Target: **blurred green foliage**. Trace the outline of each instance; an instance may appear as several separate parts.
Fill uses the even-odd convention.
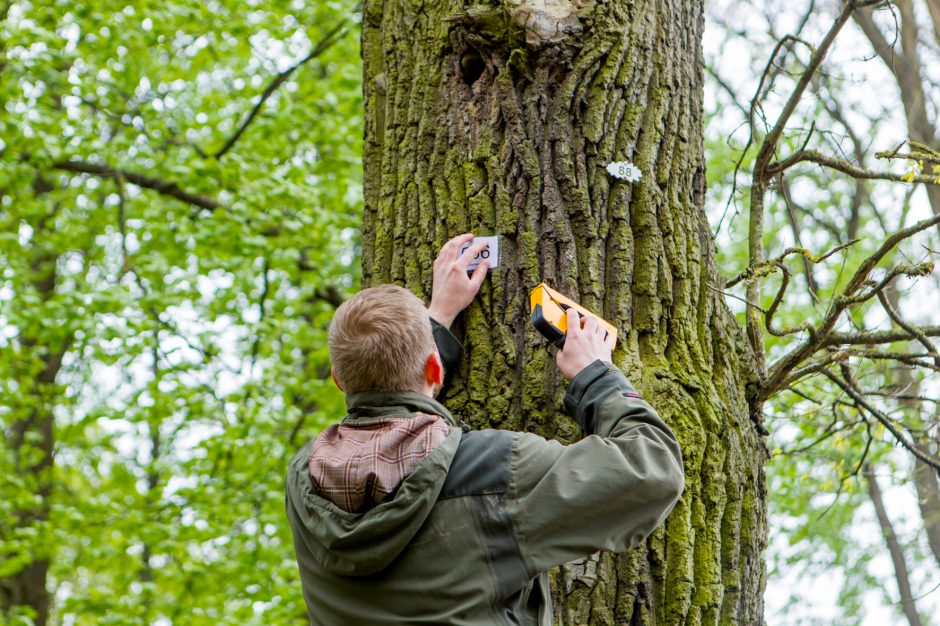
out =
[[[159,2],[0,1],[0,418],[5,442],[0,459],[0,578],[14,576],[35,559],[48,558],[53,624],[306,624],[290,536],[283,514],[283,478],[287,462],[301,443],[344,410],[343,398],[330,384],[324,334],[334,306],[358,284],[358,227],[361,211],[361,91],[357,7],[350,1],[171,0]],[[54,417],[54,465],[36,470],[42,455],[41,417]],[[262,94],[281,73],[300,63],[326,39],[323,52],[303,62],[261,103]],[[257,105],[259,111],[228,151],[217,154]],[[31,623],[23,610],[0,617],[3,625]],[[56,370],[54,385],[40,379],[50,367]]]

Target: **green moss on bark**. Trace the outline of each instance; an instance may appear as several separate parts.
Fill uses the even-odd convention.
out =
[[[464,339],[468,357],[445,404],[475,426],[523,429],[570,442],[580,436],[574,423],[560,413],[564,383],[554,365],[553,351],[528,322],[528,291],[543,280],[601,313],[619,326],[620,340],[614,359],[678,434],[684,450],[687,489],[665,525],[643,544],[623,555],[601,555],[563,568],[553,576],[558,624],[761,624],[764,568],[759,556],[767,537],[762,465],[767,455],[749,419],[743,392],[749,376],[736,323],[710,285],[719,282],[702,205],[701,0],[679,3],[656,0],[612,1],[581,13],[581,33],[551,44],[525,44],[517,27],[506,25],[496,3],[471,5],[448,2],[393,3],[367,0],[364,6],[363,47],[366,98],[364,276],[367,283],[394,281],[429,294],[432,261],[443,241],[464,231],[502,235],[500,266],[453,330]],[[645,174],[638,184],[611,179],[603,168],[612,160],[633,160]]]

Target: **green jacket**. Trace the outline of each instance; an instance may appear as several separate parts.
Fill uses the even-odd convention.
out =
[[[464,432],[444,406],[418,393],[363,393],[348,395],[346,424],[366,423],[385,416],[406,419],[418,413],[441,415],[451,426],[448,436],[406,477],[391,498],[364,512],[350,514],[318,494],[307,471],[312,441],[301,449],[288,467],[286,505],[310,621],[323,626],[366,626],[414,624],[452,624],[490,626],[504,623],[549,626],[552,622],[547,570],[602,550],[621,552],[639,543],[664,520],[680,496],[684,483],[680,448],[674,434],[612,364],[596,361],[571,380],[564,402],[567,411],[589,435],[569,446],[528,433],[494,430]],[[445,362],[459,358],[461,348],[449,332],[435,324],[435,337]]]

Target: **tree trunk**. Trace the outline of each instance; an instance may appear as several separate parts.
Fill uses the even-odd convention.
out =
[[[54,439],[53,388],[70,340],[66,337],[43,342],[42,329],[25,329],[20,332],[19,341],[24,358],[19,372],[15,371],[14,380],[24,381],[16,397],[11,397],[7,408],[14,417],[4,439],[12,463],[5,467],[22,482],[25,491],[35,495],[32,504],[15,509],[10,519],[0,521],[0,528],[4,533],[28,530],[34,531],[33,540],[26,542],[11,557],[22,562],[22,566],[12,574],[0,578],[0,618],[9,613],[22,613],[25,608],[31,613],[36,626],[45,626],[48,622],[51,598],[47,590],[47,579],[52,548],[49,534],[48,522],[53,484],[52,480]],[[39,247],[31,263],[33,275],[32,285],[40,301],[46,303],[54,294],[57,277],[56,270],[57,256]]]
[[[618,325],[621,335],[614,359],[677,433],[685,451],[686,491],[667,523],[639,548],[622,555],[602,554],[562,568],[553,577],[558,624],[761,624],[765,573],[761,557],[767,534],[763,467],[767,452],[749,417],[761,408],[748,406],[746,388],[755,370],[738,325],[721,300],[712,240],[703,209],[705,183],[702,140],[702,1],[504,1],[473,5],[456,2],[384,2],[364,2],[363,47],[366,111],[363,265],[364,283],[402,282],[421,296],[429,295],[432,259],[444,241],[461,232],[501,236],[500,264],[455,329],[467,346],[467,358],[445,403],[458,416],[477,426],[522,429],[570,442],[578,437],[575,424],[560,413],[564,382],[554,366],[553,351],[529,323],[528,291],[542,280]],[[644,172],[635,184],[611,178],[604,167],[612,161],[633,161]]]
[[[930,550],[933,555],[938,566],[940,566],[940,477],[937,470],[920,460],[916,458],[913,473],[913,477],[920,510]],[[930,455],[936,455],[938,446],[925,436],[916,441],[915,445],[924,453]]]
[[[884,504],[883,497],[874,472],[870,465],[866,465],[864,475],[867,483],[869,496],[872,501],[881,530],[886,542],[894,568],[896,581],[898,585],[902,608],[910,626],[922,626],[911,587],[909,571],[903,549],[898,539]]]

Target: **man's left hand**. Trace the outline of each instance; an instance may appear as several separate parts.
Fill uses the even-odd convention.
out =
[[[449,328],[455,317],[468,306],[478,292],[489,268],[489,262],[485,260],[481,261],[472,274],[468,276],[468,268],[472,260],[489,245],[486,241],[482,241],[472,245],[461,254],[460,249],[463,245],[473,240],[473,235],[468,233],[453,238],[444,245],[433,265],[433,275],[432,298],[428,311],[430,316],[444,326]]]

